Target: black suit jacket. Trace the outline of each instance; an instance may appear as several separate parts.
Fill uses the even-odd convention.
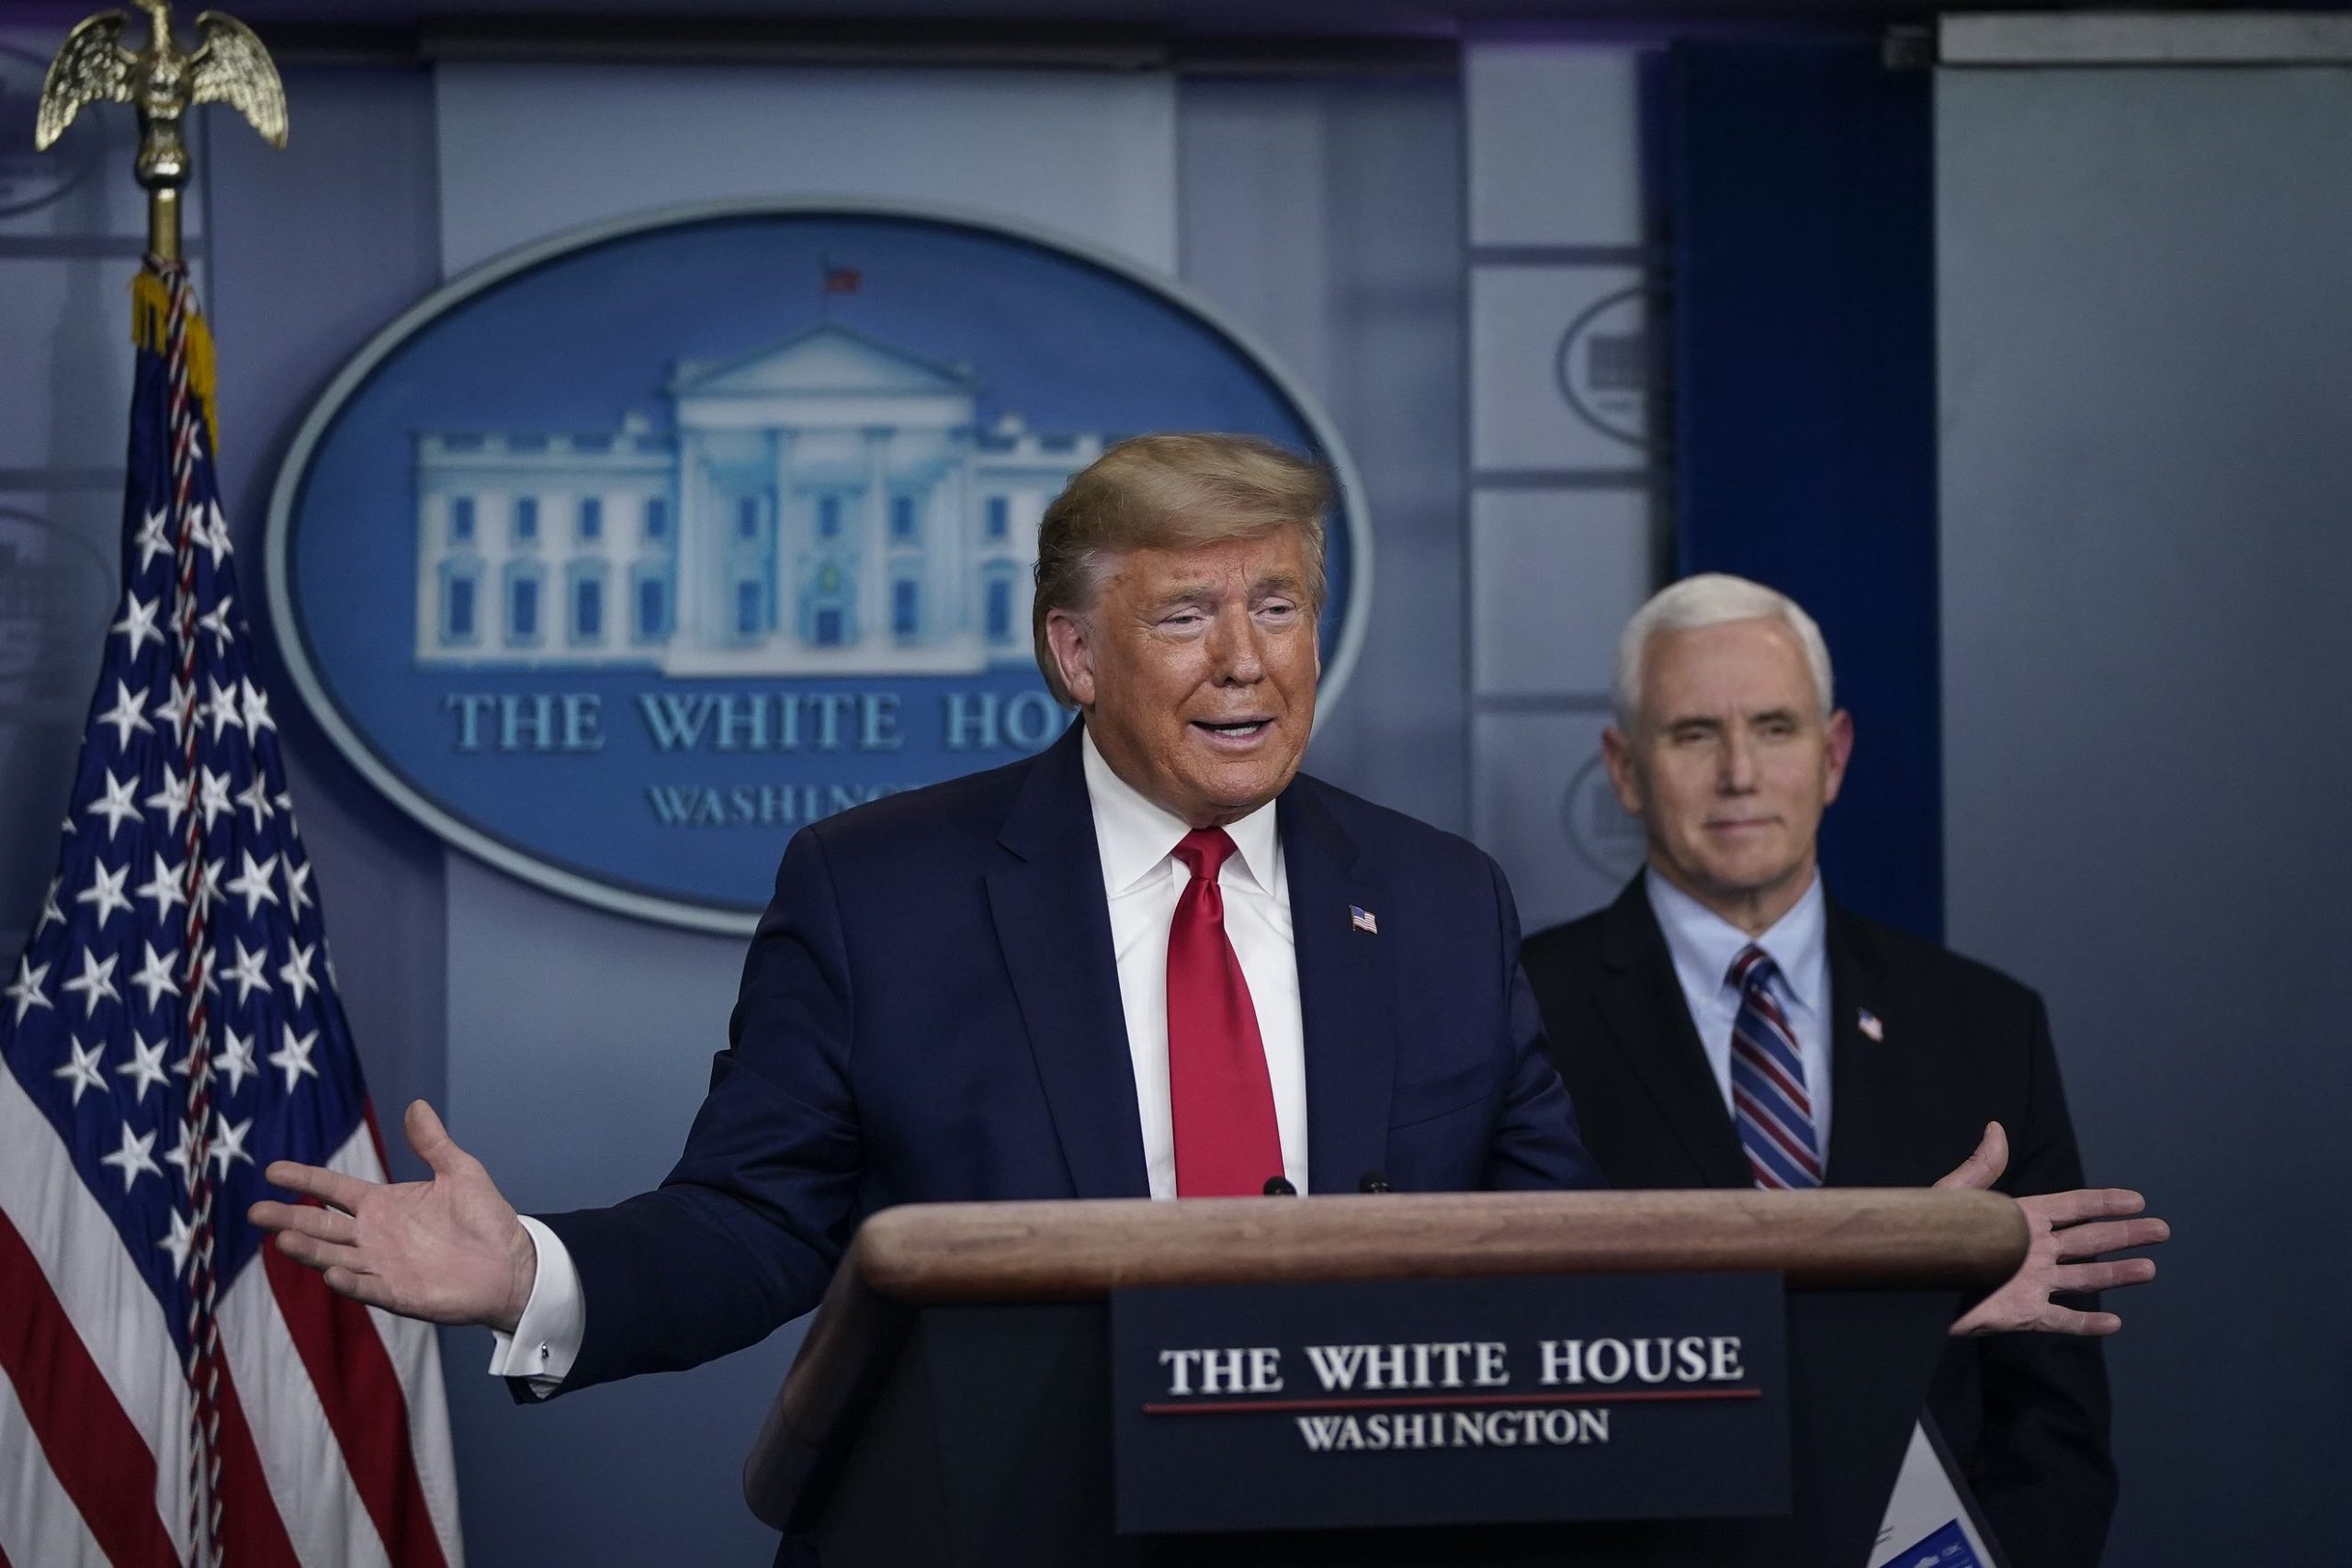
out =
[[[1951,1170],[1974,1148],[1986,1121],[2000,1121],[2011,1139],[2011,1159],[1998,1190],[2016,1197],[2082,1187],[2081,1161],[2062,1093],[2044,1008],[2037,994],[2003,975],[1922,940],[1856,917],[1831,903],[1826,913],[1833,1043],[1827,1182],[1840,1186],[1923,1186]],[[1588,1148],[1613,1186],[1640,1189],[1750,1187],[1753,1179],[1705,1056],[1640,876],[1607,910],[1531,937],[1522,956]],[[2117,1490],[2109,1447],[2109,1404],[2102,1354],[2098,1341],[2018,1333],[1953,1341],[1939,1368],[1928,1404],[2014,1568],[2086,1568],[2099,1560]],[[1882,1021],[1880,1041],[1860,1032],[1862,1009]]]

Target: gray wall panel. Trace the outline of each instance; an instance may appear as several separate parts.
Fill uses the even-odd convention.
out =
[[[1179,94],[1181,275],[1273,352],[1327,409],[1357,461],[1374,525],[1375,566],[1369,635],[1349,688],[1320,713],[1307,766],[1329,780],[1457,832],[1467,829],[1461,435],[1461,158],[1458,95],[1452,83],[1185,82]]]
[[[2129,1327],[2111,1347],[2124,1494],[2111,1562],[2318,1562],[2342,1554],[2327,1498],[2352,1461],[2342,1414],[2352,1362],[2335,1324],[2352,1280],[2332,1192],[2352,1077],[2332,961],[2352,943],[2341,878],[2352,860],[2352,824],[2339,800],[2352,750],[2344,694],[2352,678],[2352,533],[2344,524],[2352,475],[2343,387],[2352,340],[2342,280],[2352,244],[2352,79],[2335,70],[1946,72],[1938,85],[1945,759],[1950,940],[2045,990],[2092,1179],[2139,1185],[2177,1226],[2156,1284],[2119,1300]]]

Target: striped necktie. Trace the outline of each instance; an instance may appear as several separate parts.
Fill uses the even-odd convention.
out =
[[[1731,1079],[1736,1129],[1758,1188],[1769,1190],[1808,1189],[1822,1184],[1823,1170],[1810,1096],[1796,1037],[1771,990],[1780,972],[1762,948],[1750,944],[1734,961],[1727,980],[1740,990],[1740,1001],[1732,1036]]]

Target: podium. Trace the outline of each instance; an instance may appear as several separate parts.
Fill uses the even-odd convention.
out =
[[[919,1564],[1724,1564],[1863,1568],[1951,1321],[2018,1267],[2028,1245],[2024,1218],[2009,1200],[1985,1192],[1845,1189],[1796,1192],[1510,1193],[913,1205],[874,1214],[855,1236],[745,1465],[744,1494],[755,1515],[787,1534],[783,1561],[855,1568]],[[1784,1284],[1788,1511],[1747,1517],[1585,1518],[1393,1527],[1122,1535],[1114,1529],[1111,1292],[1153,1287],[1457,1281],[1691,1274],[1778,1275]]]

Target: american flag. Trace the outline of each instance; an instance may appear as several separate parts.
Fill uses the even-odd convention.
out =
[[[207,407],[211,352],[182,265],[150,260],[133,292],[138,354],[129,447],[121,598],[107,642],[52,882],[0,999],[0,1563],[458,1564],[458,1506],[437,1351],[429,1329],[334,1296],[319,1276],[278,1255],[243,1217],[272,1159],[288,1158],[381,1179],[382,1150],[326,952],[314,871],[295,828],[274,717],[257,675],[214,475]]]

